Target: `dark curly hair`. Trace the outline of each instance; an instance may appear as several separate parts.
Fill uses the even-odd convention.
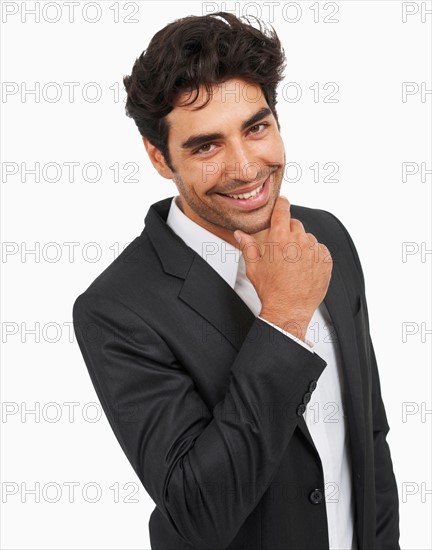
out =
[[[146,137],[163,155],[169,167],[173,170],[167,145],[168,135],[168,125],[165,117],[175,107],[178,96],[184,92],[190,92],[193,97],[181,105],[189,105],[196,101],[201,86],[206,87],[207,101],[198,108],[204,107],[211,98],[212,86],[236,77],[260,86],[268,104],[279,126],[276,110],[276,89],[283,76],[285,65],[285,55],[279,39],[273,27],[268,28],[255,16],[259,28],[252,27],[248,17],[238,18],[231,13],[217,12],[203,16],[190,16],[175,20],[156,33],[151,40],[148,47],[135,61],[131,75],[122,78],[127,94],[126,115],[134,119],[141,135]]]

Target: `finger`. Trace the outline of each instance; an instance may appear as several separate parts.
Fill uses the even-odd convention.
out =
[[[273,210],[270,223],[272,228],[273,228],[279,225],[282,225],[290,230],[290,224],[291,220],[290,207],[291,206],[287,198],[281,195],[276,200]]]
[[[331,253],[327,246],[321,243],[319,243],[319,246],[323,254],[323,258],[324,258],[326,262],[330,262],[330,264],[333,260]]]
[[[316,237],[311,233],[306,233],[307,236],[312,243],[317,243],[318,241]]]
[[[321,249],[321,250],[326,251],[329,253],[330,253],[330,252],[326,245],[322,243],[319,243],[319,245]]]
[[[290,225],[291,232],[304,233],[305,233],[305,230],[303,224],[300,220],[293,218],[291,218]]]
[[[240,249],[246,262],[255,261],[257,257],[260,258],[262,254],[261,253],[261,248],[259,244],[254,237],[240,230],[234,230],[234,236],[239,244]]]

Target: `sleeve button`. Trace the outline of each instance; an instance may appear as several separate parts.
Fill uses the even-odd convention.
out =
[[[299,416],[303,415],[306,409],[306,405],[303,403],[297,407],[297,415]]]
[[[313,392],[316,388],[317,384],[317,382],[318,381],[314,380],[310,382],[309,387],[309,392]]]

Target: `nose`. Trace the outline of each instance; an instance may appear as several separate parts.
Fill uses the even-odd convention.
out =
[[[248,182],[253,182],[258,179],[261,171],[260,164],[256,161],[251,149],[248,144],[241,140],[234,140],[226,145],[224,164],[222,172],[222,176],[225,182],[236,180],[247,183]]]

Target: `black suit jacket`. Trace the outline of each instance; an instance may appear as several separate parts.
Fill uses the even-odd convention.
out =
[[[145,229],[74,302],[73,313],[75,333],[97,395],[118,440],[142,484],[156,505],[148,523],[153,550],[231,549],[254,550],[324,550],[329,548],[322,464],[302,414],[303,395],[313,391],[327,363],[256,316],[229,285],[165,223],[172,197],[152,204],[145,218]],[[355,529],[360,550],[399,550],[398,493],[386,436],[389,428],[381,395],[377,366],[370,336],[363,273],[353,242],[342,224],[329,212],[292,205],[290,213],[331,250],[334,268],[325,301],[335,327],[342,356],[355,505]]]

